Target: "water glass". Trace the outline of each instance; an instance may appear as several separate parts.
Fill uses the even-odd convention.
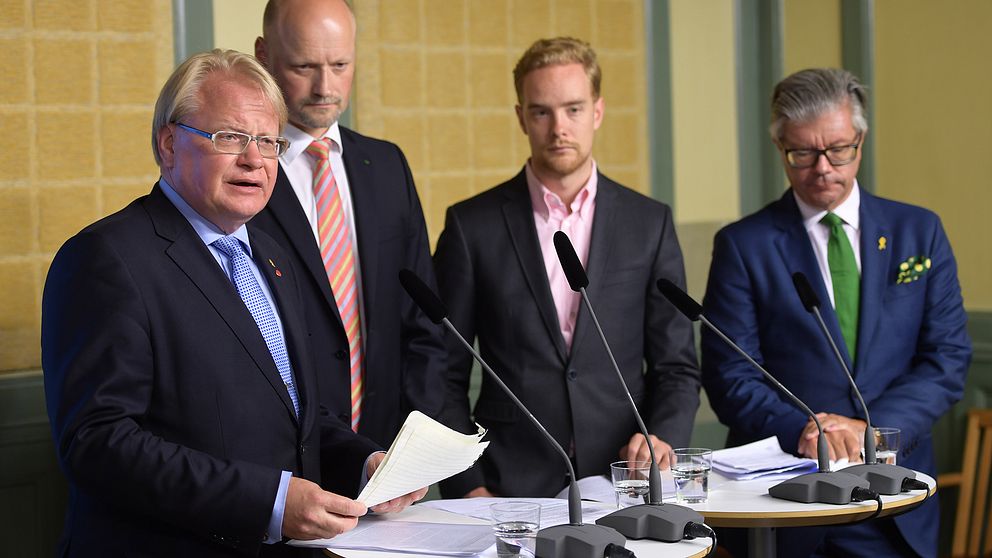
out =
[[[900,447],[901,429],[892,427],[874,427],[875,437],[877,462],[896,465],[897,457]]]
[[[497,554],[499,558],[507,558],[519,556],[534,556],[536,544],[536,535],[539,529],[541,508],[540,504],[520,501],[505,501],[491,504],[490,510],[494,532],[497,542]]]
[[[703,503],[707,501],[708,495],[708,486],[709,474],[712,467],[712,450],[705,448],[676,448],[671,451],[670,456],[671,468],[676,486],[676,498],[678,503]]]
[[[647,503],[649,492],[649,480],[650,461],[618,461],[611,464],[611,475],[616,497],[617,508],[621,509],[635,505]]]

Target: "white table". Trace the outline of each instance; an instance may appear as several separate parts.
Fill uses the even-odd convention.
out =
[[[691,541],[684,541],[677,543],[669,543],[640,540],[629,540],[625,546],[634,551],[638,558],[702,558],[708,553],[711,542],[709,539],[696,539]],[[389,516],[397,520],[460,524],[480,524],[489,525],[486,521],[466,516],[414,505],[405,511]],[[355,558],[437,558],[430,555],[393,552],[336,549],[324,551],[328,557]],[[482,554],[482,558],[496,558],[495,539],[494,546]]]
[[[875,500],[843,505],[792,502],[771,497],[767,490],[782,480],[731,481],[714,472],[710,479],[711,487],[707,503],[686,506],[701,513],[710,527],[736,527],[748,529],[749,556],[774,558],[776,551],[773,527],[815,526],[851,523],[871,516],[878,506]],[[882,496],[883,508],[878,517],[898,514],[909,510],[926,497],[927,491],[917,490],[891,496]],[[933,478],[917,472],[917,478],[927,483],[931,493],[936,493],[936,483]]]

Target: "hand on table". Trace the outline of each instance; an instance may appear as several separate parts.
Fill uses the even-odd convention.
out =
[[[863,420],[851,418],[829,413],[817,413],[817,417],[820,421],[829,447],[829,458],[834,461],[846,458],[850,463],[861,462],[862,443],[866,424]],[[801,455],[817,459],[818,430],[814,421],[810,418],[801,434],[798,445],[798,450]]]
[[[486,497],[497,497],[497,495],[492,492],[485,486],[480,486],[470,491],[463,496],[463,498]]]

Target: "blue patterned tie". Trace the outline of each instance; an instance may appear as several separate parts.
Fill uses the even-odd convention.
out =
[[[227,255],[231,262],[233,280],[238,292],[256,323],[260,331],[291,398],[297,417],[300,412],[300,405],[288,355],[272,306],[260,286],[251,268],[250,260],[238,239],[230,235],[215,240],[212,245]]]

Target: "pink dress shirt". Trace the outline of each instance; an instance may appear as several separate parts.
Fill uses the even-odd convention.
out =
[[[598,177],[596,165],[593,161],[591,176],[569,207],[562,200],[539,181],[528,162],[526,169],[526,177],[532,205],[537,234],[542,252],[551,291],[557,312],[558,322],[566,347],[570,349],[582,294],[571,290],[560,264],[553,242],[554,233],[561,230],[568,236],[583,267],[587,264],[594,214]]]

